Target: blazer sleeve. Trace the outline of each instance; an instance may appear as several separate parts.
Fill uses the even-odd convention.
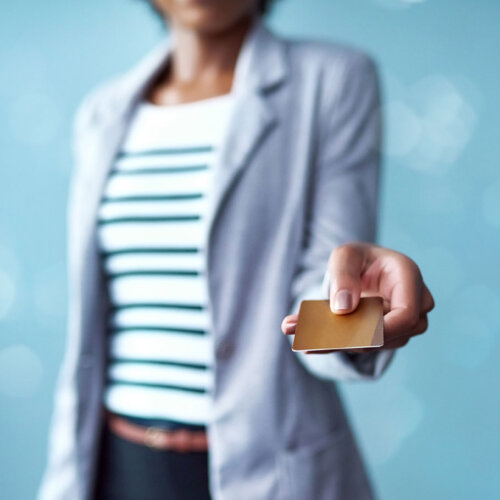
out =
[[[375,64],[368,55],[356,51],[346,65],[338,84],[338,73],[323,82],[325,98],[321,107],[316,156],[312,168],[312,193],[306,224],[305,242],[298,268],[292,283],[293,302],[289,315],[298,312],[301,301],[308,299],[328,298],[330,285],[327,266],[330,253],[336,246],[355,241],[374,242],[376,235],[380,163],[381,130],[379,81]],[[340,351],[323,354],[295,353],[303,365],[313,374],[326,380],[376,379],[383,373],[394,355],[394,350],[381,350],[376,352],[351,354]],[[293,334],[288,339],[293,344]]]

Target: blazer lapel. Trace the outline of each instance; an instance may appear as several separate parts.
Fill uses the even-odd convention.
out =
[[[286,75],[286,66],[284,48],[281,42],[270,33],[261,21],[257,20],[242,46],[236,67],[232,91],[235,97],[235,103],[230,120],[226,137],[221,146],[215,171],[215,179],[213,197],[207,216],[207,248],[210,248],[210,238],[225,198],[229,193],[233,185],[250,163],[251,157],[264,137],[278,122],[277,116],[268,101],[269,93],[283,81]]]
[[[260,96],[255,94],[250,94],[244,99],[237,100],[233,109],[233,114],[226,138],[220,150],[218,164],[215,168],[212,202],[209,207],[207,217],[207,231],[210,236],[218,214],[222,206],[225,197],[231,190],[232,186],[249,162],[251,155],[265,135],[274,125],[277,121],[275,115],[266,107],[264,99]]]

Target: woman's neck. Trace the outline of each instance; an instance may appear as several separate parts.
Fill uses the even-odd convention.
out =
[[[239,51],[253,19],[249,17],[245,17],[229,29],[217,34],[206,34],[185,29],[181,26],[172,25],[172,33],[174,49],[172,54],[171,81],[185,84],[206,79],[216,78],[219,74],[234,71],[235,66]]]
[[[161,76],[150,92],[150,100],[156,104],[172,104],[193,101],[230,92],[232,85],[237,58],[244,40],[255,18],[249,16],[244,18],[229,29],[216,34],[211,34],[196,32],[175,24],[171,25],[173,48],[169,66],[165,74]]]

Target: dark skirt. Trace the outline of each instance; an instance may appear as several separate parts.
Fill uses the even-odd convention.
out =
[[[130,442],[114,434],[105,426],[102,438],[100,459],[97,476],[94,500],[210,500],[208,464],[208,451],[195,451],[183,453],[172,450],[158,450]]]

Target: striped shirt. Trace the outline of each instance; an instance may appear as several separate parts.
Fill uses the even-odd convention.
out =
[[[107,386],[104,395],[104,404],[109,410],[136,420],[146,419],[165,425],[205,426],[209,417],[212,382],[213,350],[204,259],[206,231],[206,212],[212,190],[214,161],[225,132],[232,103],[231,93],[195,102],[169,106],[157,106],[147,103],[140,103],[106,182],[98,213],[98,239],[112,307],[109,319],[109,357]]]

